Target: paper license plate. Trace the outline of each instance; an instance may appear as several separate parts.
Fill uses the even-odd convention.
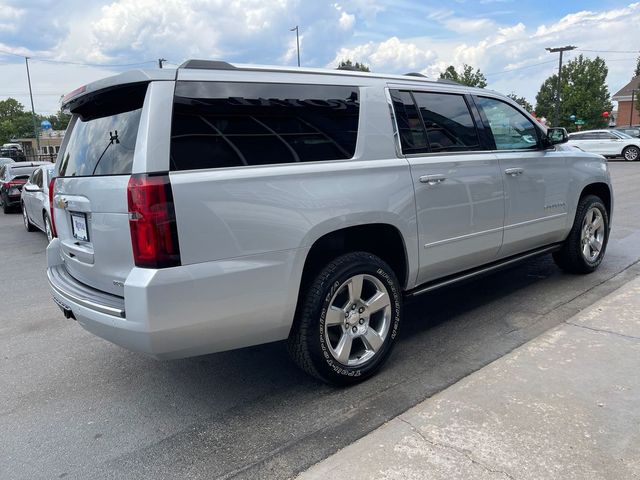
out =
[[[72,232],[74,237],[79,240],[87,242],[89,238],[87,226],[86,214],[82,213],[71,213]]]

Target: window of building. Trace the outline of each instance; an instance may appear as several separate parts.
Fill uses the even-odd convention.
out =
[[[358,87],[313,85],[204,82],[185,82],[177,83],[174,105],[171,140],[171,170],[183,170],[347,159],[352,158],[355,152],[359,117]]]

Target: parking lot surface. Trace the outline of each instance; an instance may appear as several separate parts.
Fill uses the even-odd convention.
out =
[[[547,256],[467,284],[428,294],[407,304],[407,314],[397,346],[385,369],[373,379],[347,390],[321,385],[295,368],[281,343],[178,361],[159,362],[124,350],[85,332],[74,321],[65,319],[50,298],[44,273],[46,240],[42,233],[26,233],[19,214],[0,216],[0,479],[62,478],[287,478],[357,439],[393,417],[563,321],[640,274],[640,190],[640,163],[610,162],[615,190],[614,226],[605,261],[597,272],[588,276],[563,275]]]

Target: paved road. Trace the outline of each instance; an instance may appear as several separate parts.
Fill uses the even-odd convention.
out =
[[[640,273],[640,240],[640,164],[611,163],[616,195],[614,229],[606,260],[596,274],[584,277],[561,274],[547,256],[469,284],[426,295],[408,305],[408,313],[397,348],[383,372],[369,381],[350,389],[335,389],[315,382],[292,366],[281,343],[179,361],[159,362],[128,352],[88,334],[71,320],[65,320],[49,298],[44,273],[45,235],[25,232],[19,215],[0,216],[0,479],[79,478],[281,478],[293,475],[402,412],[576,313]]]

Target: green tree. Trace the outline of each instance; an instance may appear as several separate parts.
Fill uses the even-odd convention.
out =
[[[71,114],[66,113],[62,111],[58,111],[56,114],[47,116],[46,118],[51,124],[53,130],[66,130],[67,127],[71,118]]]
[[[440,78],[451,80],[464,85],[472,87],[485,88],[487,84],[486,78],[482,72],[478,69],[474,70],[472,66],[464,64],[460,72],[457,71],[453,65],[448,66],[444,72],[440,74]]]
[[[19,102],[13,98],[0,101],[0,145],[9,142],[12,138],[28,137],[33,137],[33,121],[31,112],[25,111],[24,106]],[[47,116],[36,115],[36,124],[38,128],[42,120],[48,120],[51,124],[53,130],[64,130],[67,128],[71,115],[60,111],[55,114]]]
[[[351,60],[347,59],[340,62],[337,68],[339,70],[361,71],[366,72],[370,72],[369,67],[363,63],[355,62],[354,64]]]
[[[513,92],[508,95],[507,96],[513,100],[521,106],[528,112],[530,113],[534,111],[533,106],[523,97],[519,97],[514,93]]]
[[[637,60],[637,63],[635,68],[633,77],[639,76],[640,74],[640,55]]]
[[[8,142],[13,138],[33,136],[33,122],[31,113],[25,111],[23,105],[13,98],[9,98],[0,102],[0,144]]]
[[[601,58],[589,59],[582,55],[570,61],[562,67],[562,79],[560,88],[561,98],[558,125],[574,131],[576,127],[569,117],[574,114],[578,119],[586,121],[584,127],[592,129],[606,127],[609,120],[601,116],[604,111],[610,112],[613,106],[610,100],[610,95],[606,82],[608,71],[605,61]],[[546,117],[551,120],[554,116],[556,101],[557,73],[544,80],[536,97],[536,106],[535,110],[538,117]]]

